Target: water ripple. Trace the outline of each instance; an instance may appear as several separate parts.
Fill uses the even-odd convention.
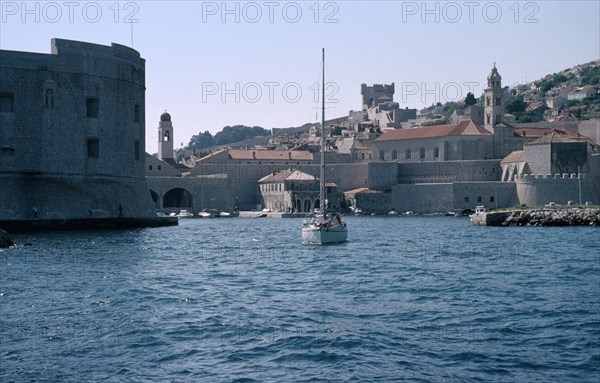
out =
[[[350,217],[350,242],[339,246],[310,246],[300,244],[300,220],[185,220],[179,227],[124,231],[53,233],[17,236],[17,241],[34,245],[0,251],[0,381],[30,381],[181,382],[214,381],[253,382],[271,381],[330,382],[363,381],[367,382],[410,381],[418,382],[563,381],[596,382],[600,377],[600,240],[598,228],[475,228],[462,218],[420,217],[402,218]]]

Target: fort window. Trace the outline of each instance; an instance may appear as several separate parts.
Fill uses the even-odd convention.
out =
[[[135,160],[140,160],[140,141],[138,140],[136,140],[134,146],[134,152]]]
[[[150,171],[153,170],[153,165],[149,165],[148,168]]]
[[[439,158],[439,148],[435,147],[437,148],[434,148],[433,153],[433,157],[435,158]]]
[[[15,149],[11,147],[4,147],[0,148],[0,155],[7,156],[14,156],[15,152]]]
[[[158,171],[161,171],[162,170],[162,166],[160,165],[158,165],[157,168]]]
[[[53,89],[49,88],[45,90],[45,108],[50,109],[52,109],[54,106],[54,94]]]
[[[88,98],[86,101],[86,111],[87,117],[96,118],[98,118],[99,112],[99,100],[96,98]]]
[[[10,113],[14,112],[14,94],[10,93],[0,93],[0,112],[6,112]]]
[[[424,148],[420,148],[420,150],[419,155],[420,159],[424,159],[425,157],[425,150]]]
[[[478,196],[480,197],[477,197],[477,202],[481,203],[482,201],[482,197]]]
[[[137,103],[134,107],[134,121],[135,123],[139,123],[140,121],[140,105],[138,104]]]
[[[87,140],[87,156],[91,158],[98,158],[99,156],[99,139],[95,138],[91,138]]]
[[[464,200],[465,203],[469,203],[469,197],[465,197]]]
[[[396,160],[397,158],[397,150],[393,150],[392,155],[392,160]]]
[[[412,155],[411,151],[410,149],[406,149],[405,155],[405,159],[411,159]]]
[[[491,203],[495,202],[495,197],[494,196],[490,196],[490,201]]]

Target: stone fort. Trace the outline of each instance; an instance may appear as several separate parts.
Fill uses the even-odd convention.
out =
[[[51,39],[51,54],[45,54],[0,50],[0,185],[0,220],[105,218],[126,217],[143,219],[157,216],[145,182],[145,61],[136,50],[117,44],[106,46],[60,39]]]

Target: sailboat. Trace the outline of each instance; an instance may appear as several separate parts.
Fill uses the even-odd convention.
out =
[[[347,226],[340,214],[333,214],[327,211],[327,202],[325,198],[325,96],[325,54],[323,47],[322,54],[323,67],[322,80],[322,95],[321,146],[319,201],[320,205],[319,210],[315,210],[312,220],[309,222],[305,220],[302,230],[302,238],[304,243],[321,244],[340,243],[346,241],[348,232]]]

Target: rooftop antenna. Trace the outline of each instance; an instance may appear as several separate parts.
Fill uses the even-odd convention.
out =
[[[133,49],[134,40],[133,27],[133,18],[130,22],[130,27],[131,43],[131,48]]]

